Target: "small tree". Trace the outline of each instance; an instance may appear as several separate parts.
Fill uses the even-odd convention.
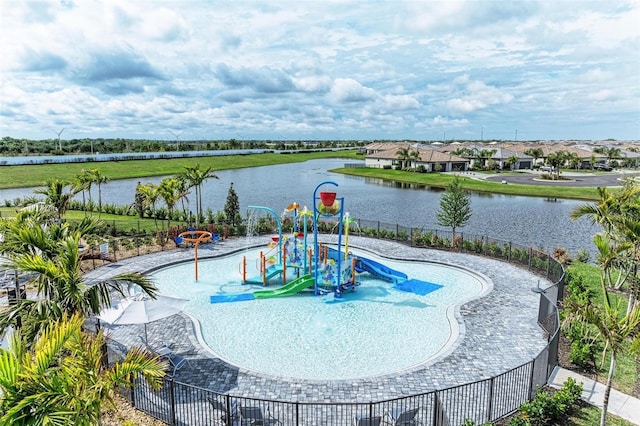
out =
[[[454,239],[456,228],[465,226],[468,222],[472,214],[471,205],[471,200],[469,196],[461,186],[458,176],[456,176],[452,183],[441,197],[440,202],[440,208],[436,214],[438,225],[451,227],[452,231],[452,243]]]
[[[240,209],[239,200],[237,195],[233,187],[233,183],[231,183],[229,188],[225,206],[224,208],[224,212],[228,222],[233,226],[236,225],[240,217]]]

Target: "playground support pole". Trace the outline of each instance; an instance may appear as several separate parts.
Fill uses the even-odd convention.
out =
[[[248,206],[248,209],[252,209],[263,210],[268,212],[273,215],[276,221],[278,229],[278,250],[279,262],[281,265],[282,261],[281,253],[282,247],[282,226],[280,218],[275,211],[270,208],[261,206]]]
[[[319,270],[318,263],[318,220],[319,212],[317,206],[317,201],[318,199],[317,194],[320,187],[326,184],[331,185],[336,187],[340,186],[335,182],[331,181],[324,181],[317,185],[313,192],[313,206],[314,228],[314,291],[315,295],[318,295],[318,274]]]

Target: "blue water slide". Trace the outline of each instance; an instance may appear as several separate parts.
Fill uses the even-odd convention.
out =
[[[355,266],[357,272],[367,272],[381,279],[395,283],[408,280],[408,276],[404,273],[388,267],[380,263],[364,257],[358,257]]]

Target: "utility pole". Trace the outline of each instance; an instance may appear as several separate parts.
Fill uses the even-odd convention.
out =
[[[483,141],[483,136],[484,126],[481,126],[481,136],[480,140]]]
[[[518,136],[518,131],[516,128],[515,133],[515,139],[513,140],[517,141],[518,139],[517,140]]]

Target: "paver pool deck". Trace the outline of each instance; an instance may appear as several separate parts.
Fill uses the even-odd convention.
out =
[[[466,268],[485,276],[493,284],[493,289],[483,296],[460,306],[456,314],[460,329],[459,336],[442,355],[414,368],[387,375],[359,379],[322,381],[269,376],[240,368],[217,358],[212,350],[200,341],[199,325],[187,314],[180,314],[146,325],[149,335],[170,343],[175,352],[188,358],[190,365],[178,370],[174,378],[178,381],[234,396],[304,402],[362,402],[384,400],[423,393],[472,382],[495,376],[531,361],[544,349],[547,343],[546,335],[537,323],[539,295],[530,290],[540,284],[543,288],[551,284],[547,280],[515,265],[479,256],[412,247],[390,241],[354,236],[349,236],[349,246],[364,249],[385,257],[439,262]],[[194,260],[192,247],[173,250],[126,259],[101,267],[86,274],[87,281],[106,279],[115,275],[131,271],[148,272],[171,264]],[[224,255],[267,244],[269,236],[228,239],[218,243],[202,245],[199,249],[199,259]],[[114,326],[103,324],[112,340],[111,347],[124,354],[129,347],[142,345],[143,325]],[[387,343],[391,346],[399,343],[392,340]],[[426,339],[430,330],[425,330]]]

